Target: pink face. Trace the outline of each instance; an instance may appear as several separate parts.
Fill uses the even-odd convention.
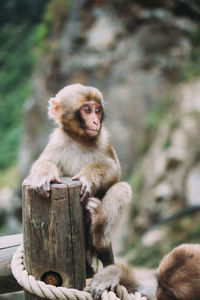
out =
[[[101,122],[103,111],[103,110],[102,106],[98,103],[94,101],[90,101],[86,103],[80,108],[80,113],[83,120],[84,120],[86,130],[85,128],[85,130],[86,134],[91,137],[95,137],[99,132],[101,127]]]

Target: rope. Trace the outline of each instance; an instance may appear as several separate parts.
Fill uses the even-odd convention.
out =
[[[23,262],[23,246],[21,245],[17,250],[13,256],[11,263],[11,268],[13,275],[17,281],[19,285],[29,292],[29,293],[34,294],[42,298],[47,298],[51,300],[93,300],[91,295],[89,286],[82,291],[76,289],[61,287],[56,287],[52,285],[43,283],[43,281],[37,280],[25,270]],[[147,300],[147,298],[142,296],[138,291],[134,294],[128,293],[125,287],[119,285],[116,289],[116,295],[114,292],[105,290],[100,298],[103,300]]]

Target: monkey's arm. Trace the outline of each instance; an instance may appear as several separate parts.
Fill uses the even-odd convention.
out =
[[[59,177],[59,171],[57,167],[56,159],[58,159],[57,155],[58,155],[59,151],[56,148],[54,144],[50,141],[40,156],[38,160],[36,160],[32,166],[30,173],[26,179],[25,178],[24,183],[28,184],[37,191],[37,193],[41,195],[42,197],[47,198],[49,197],[50,186],[50,182],[56,182],[60,183],[62,182]]]
[[[126,287],[129,293],[130,292],[135,292],[137,289],[138,285],[131,269],[122,265],[114,264],[116,265],[111,265],[103,269],[99,272],[96,274],[94,276],[91,283],[91,287],[90,287],[93,298],[96,300],[100,298],[104,290],[112,290],[114,291],[117,285],[120,284]]]
[[[105,156],[105,158],[104,162],[96,162],[85,165],[82,169],[77,175],[72,178],[74,180],[80,180],[82,184],[81,193],[81,202],[86,202],[87,198],[93,196],[95,196],[98,191],[104,192],[114,183],[119,181],[121,172],[119,164],[117,159],[112,159]]]

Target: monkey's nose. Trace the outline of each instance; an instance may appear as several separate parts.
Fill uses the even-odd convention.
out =
[[[98,120],[94,119],[96,120],[93,120],[93,124],[98,125],[99,124]]]

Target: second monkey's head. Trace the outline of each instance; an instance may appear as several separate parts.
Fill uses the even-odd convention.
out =
[[[158,269],[158,279],[157,300],[200,300],[200,244],[183,244],[175,248],[172,252],[171,252],[164,257],[161,262]]]
[[[70,136],[76,139],[84,140],[89,141],[95,141],[97,138],[100,132],[104,114],[104,106],[103,97],[100,91],[94,87],[86,86],[79,84],[74,84],[65,87],[58,92],[55,97],[49,100],[49,116],[55,120]]]

